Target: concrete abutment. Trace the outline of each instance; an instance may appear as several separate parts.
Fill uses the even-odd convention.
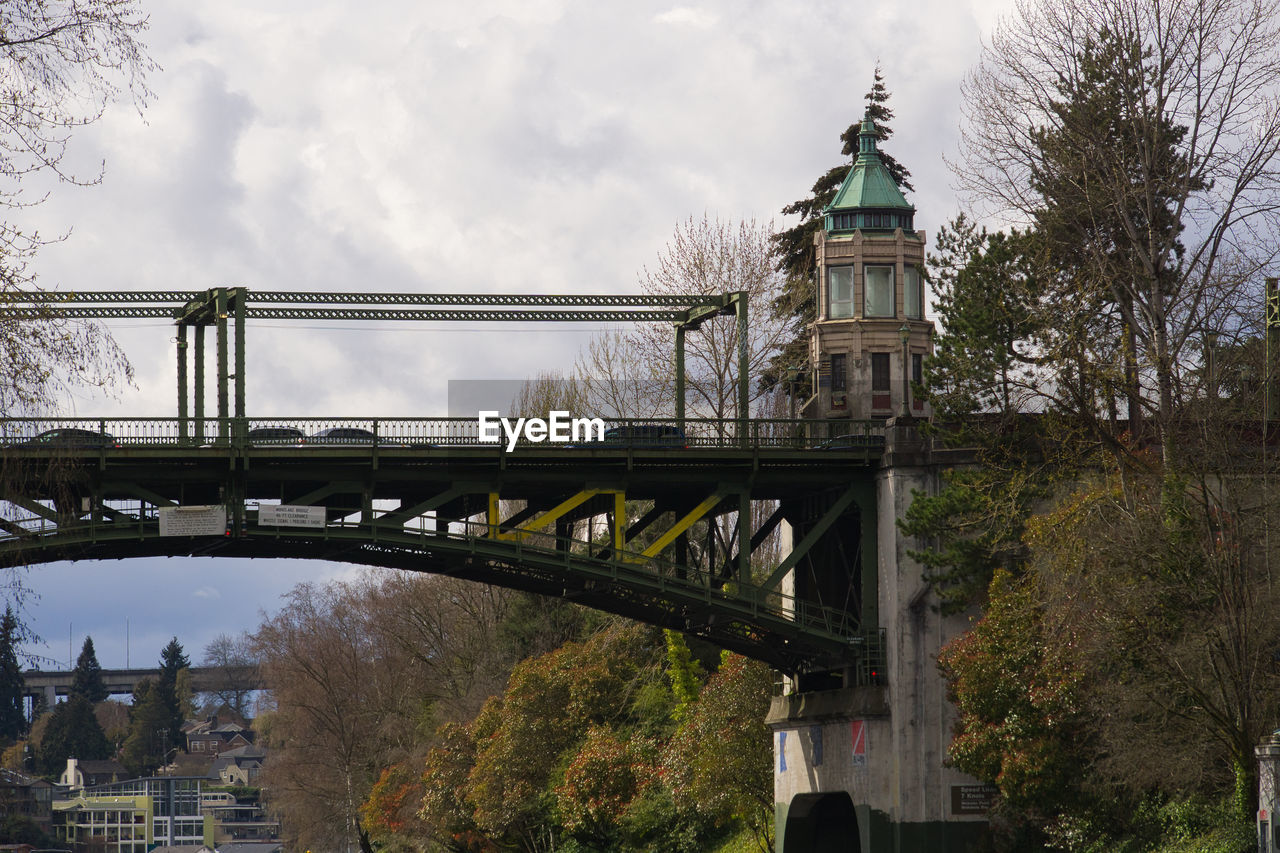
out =
[[[801,680],[792,680],[789,694],[774,698],[766,722],[773,734],[777,851],[784,853],[837,850],[864,853],[955,853],[972,849],[985,833],[992,789],[946,765],[946,752],[955,718],[936,659],[944,644],[970,627],[970,615],[943,616],[936,598],[922,578],[922,566],[907,553],[923,546],[902,535],[896,526],[916,492],[936,493],[943,465],[925,453],[913,424],[891,422],[883,465],[862,475],[873,480],[874,507],[860,503],[859,517],[850,520],[862,530],[862,591],[874,590],[875,608],[863,604],[862,617],[872,616],[885,633],[886,655],[874,684],[861,683],[848,671],[835,678],[846,686],[822,690],[803,690]],[[848,566],[837,566],[832,571],[846,574]]]

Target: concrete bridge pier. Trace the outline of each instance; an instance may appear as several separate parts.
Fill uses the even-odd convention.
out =
[[[969,627],[968,615],[944,617],[936,611],[936,601],[922,580],[922,567],[906,553],[921,545],[900,535],[895,523],[910,503],[913,490],[936,491],[941,466],[929,462],[913,427],[891,422],[883,465],[875,472],[874,507],[860,507],[861,512],[874,512],[874,543],[865,524],[860,549],[867,563],[863,585],[875,584],[878,624],[886,631],[885,667],[869,680],[849,670],[820,679],[795,679],[788,694],[774,698],[766,721],[773,733],[777,852],[782,853],[825,853],[831,851],[866,853],[956,853],[970,849],[985,831],[992,789],[943,764],[955,716],[935,661],[941,646]]]

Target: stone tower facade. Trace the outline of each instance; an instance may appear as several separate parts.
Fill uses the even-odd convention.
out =
[[[895,417],[928,417],[927,406],[911,394],[911,383],[920,381],[924,357],[931,351],[933,324],[925,318],[925,292],[922,271],[925,260],[925,233],[914,229],[915,208],[908,203],[878,155],[875,124],[867,117],[861,124],[858,156],[830,206],[824,212],[824,228],[815,235],[817,272],[817,316],[810,339],[810,364],[814,366],[813,387],[816,392],[802,411],[807,418],[889,419]]]

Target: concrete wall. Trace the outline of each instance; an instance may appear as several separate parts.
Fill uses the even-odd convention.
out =
[[[786,844],[787,822],[793,805],[815,794],[848,793],[857,816],[858,848],[865,853],[904,853],[918,850],[965,851],[986,825],[982,807],[991,792],[973,779],[943,765],[955,715],[935,660],[944,643],[968,628],[969,616],[941,617],[936,600],[922,579],[922,567],[906,553],[921,546],[899,534],[896,523],[912,500],[912,490],[936,491],[940,469],[916,451],[914,431],[891,428],[890,447],[885,466],[875,474],[879,624],[886,630],[887,664],[883,686],[853,687],[775,698],[768,719],[774,741],[779,853],[826,849],[805,839],[803,848]]]

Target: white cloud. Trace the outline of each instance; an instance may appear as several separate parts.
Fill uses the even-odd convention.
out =
[[[717,17],[703,10],[686,7],[676,7],[654,16],[654,21],[658,24],[687,26],[699,29],[708,29],[716,24]]]

